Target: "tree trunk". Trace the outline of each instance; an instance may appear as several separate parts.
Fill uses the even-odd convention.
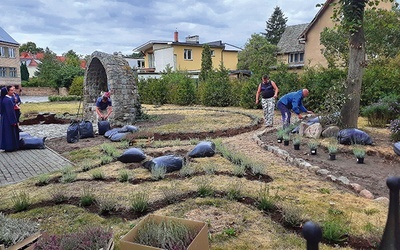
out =
[[[358,119],[360,107],[361,87],[365,64],[365,40],[363,27],[361,26],[358,31],[350,35],[349,46],[350,46],[349,51],[348,75],[347,76],[345,93],[347,98],[342,108],[341,112],[342,124],[341,124],[343,128],[357,128]]]

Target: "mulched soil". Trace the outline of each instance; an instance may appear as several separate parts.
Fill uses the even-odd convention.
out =
[[[291,141],[288,147],[277,141],[275,132],[270,132],[263,135],[260,139],[269,145],[276,146],[288,152],[291,156],[303,159],[311,164],[330,171],[333,176],[338,177],[343,176],[349,179],[351,183],[356,183],[368,190],[376,197],[389,197],[389,190],[386,184],[386,179],[390,176],[400,176],[400,156],[395,155],[391,149],[385,152],[375,151],[373,148],[383,147],[388,148],[392,145],[388,136],[376,135],[369,133],[374,140],[374,144],[372,150],[368,151],[363,164],[359,164],[352,152],[351,146],[345,146],[344,152],[339,152],[336,156],[336,160],[329,160],[328,150],[320,145],[316,155],[311,155],[305,139],[303,140],[299,150],[295,150]]]

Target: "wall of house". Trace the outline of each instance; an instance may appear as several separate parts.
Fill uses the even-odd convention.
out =
[[[173,70],[175,70],[174,58],[173,53],[174,55],[174,49],[171,47],[167,47],[169,48],[166,48],[154,51],[154,55],[156,59],[155,66],[155,72],[161,72],[165,70],[166,70],[167,67],[172,67]]]
[[[20,65],[19,50],[19,46],[17,45],[8,43],[0,42],[0,47],[10,48],[14,48],[15,50],[15,58],[4,57],[0,57],[0,67],[12,68],[16,68],[17,72],[16,77],[9,77],[9,73],[7,68],[7,76],[5,77],[0,77],[0,84],[1,86],[12,85],[20,85],[21,83]]]
[[[229,70],[235,70],[237,69],[238,57],[238,52],[234,51],[224,51],[223,54],[223,58],[222,60],[224,64],[224,67]],[[218,68],[220,63],[216,64],[216,66],[213,62],[213,66]]]
[[[327,67],[328,65],[326,60],[322,53],[325,47],[320,44],[320,34],[324,28],[331,28],[335,26],[331,18],[333,15],[334,6],[329,6],[326,10],[315,22],[309,31],[308,31],[305,45],[304,62],[306,66],[316,66],[321,65],[319,66]],[[387,2],[383,2],[381,1],[378,8],[391,10],[393,3]],[[337,0],[333,1],[337,3]]]
[[[175,45],[174,48],[174,54],[176,54],[176,62],[178,69],[179,70],[196,71],[201,71],[201,67],[202,47],[195,47]],[[184,57],[184,49],[191,49],[192,51],[192,60],[185,60]]]

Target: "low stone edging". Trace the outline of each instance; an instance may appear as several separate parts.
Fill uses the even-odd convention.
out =
[[[318,166],[313,165],[301,158],[291,157],[287,151],[283,150],[278,147],[268,145],[259,138],[266,132],[271,129],[266,129],[258,133],[254,134],[252,139],[256,142],[258,146],[274,154],[284,160],[290,164],[302,169],[308,170],[308,171],[324,177],[328,180],[339,184],[351,189],[352,190],[362,197],[373,200],[377,202],[381,202],[387,205],[389,204],[389,199],[385,197],[381,197],[375,198],[373,194],[368,190],[364,188],[360,185],[356,183],[351,183],[347,177],[343,176],[337,177],[332,175],[330,171],[326,169],[322,169]]]

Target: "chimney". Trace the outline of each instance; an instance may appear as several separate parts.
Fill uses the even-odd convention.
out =
[[[178,42],[179,41],[178,38],[178,32],[177,29],[174,33],[174,42]]]

